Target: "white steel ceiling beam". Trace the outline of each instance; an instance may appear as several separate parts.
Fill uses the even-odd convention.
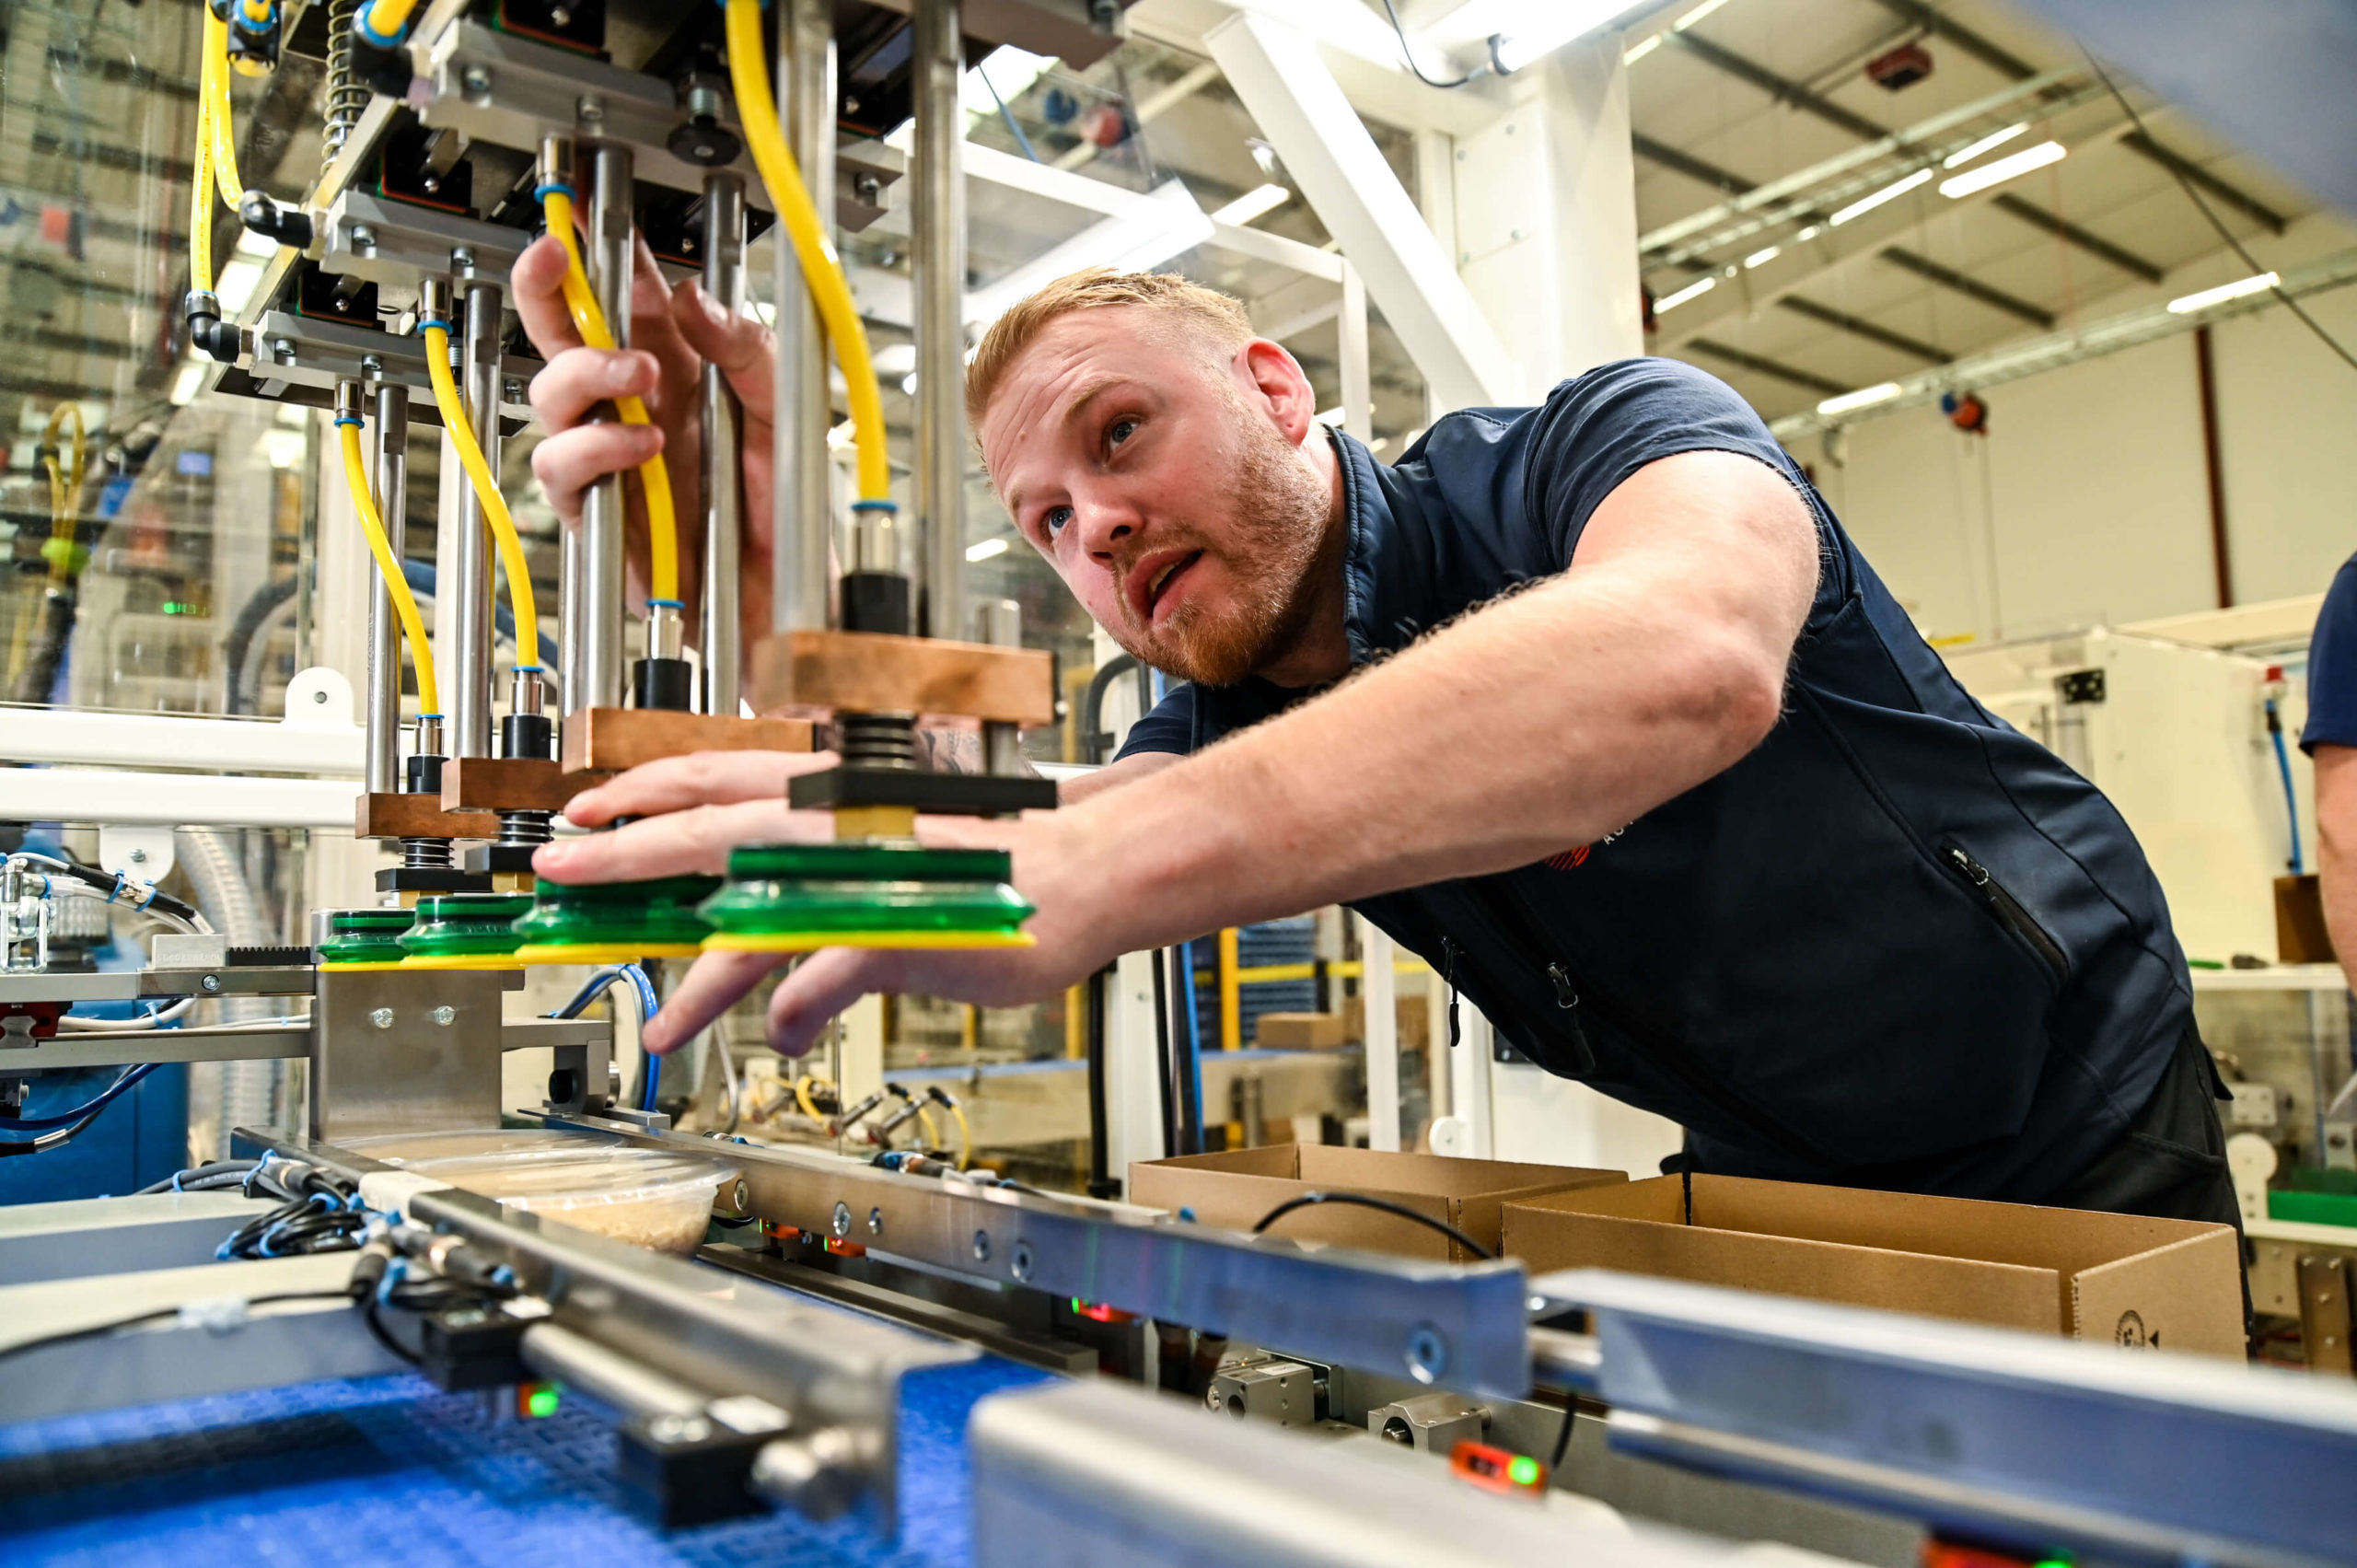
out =
[[[1520,375],[1493,329],[1306,34],[1264,16],[1240,11],[1211,30],[1204,40],[1227,79],[1339,247],[1365,280],[1366,289],[1446,408],[1510,403],[1521,395]]]

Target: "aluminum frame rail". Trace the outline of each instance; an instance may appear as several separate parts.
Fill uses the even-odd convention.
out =
[[[1422,1384],[1511,1399],[1529,1392],[1531,1359],[1524,1271],[1511,1260],[1457,1266],[1331,1248],[1311,1250],[1280,1238],[1162,1221],[1152,1210],[900,1174],[829,1153],[747,1144],[726,1148],[743,1171],[751,1210],[766,1220],[861,1244],[873,1253],[995,1286],[1014,1284],[1217,1332],[1298,1355],[1409,1377]],[[642,1145],[710,1154],[712,1142],[598,1117],[549,1115],[546,1121],[615,1133]]]
[[[717,1398],[750,1394],[787,1413],[789,1439],[837,1433],[851,1439],[833,1450],[863,1493],[876,1499],[887,1533],[895,1528],[899,1382],[909,1372],[972,1361],[975,1350],[796,1300],[785,1292],[539,1217],[460,1190],[447,1187],[402,1193],[398,1203],[405,1219],[461,1238],[510,1268],[526,1295],[547,1303],[551,1310],[536,1321],[554,1324],[639,1366]],[[238,1137],[353,1179],[401,1179],[410,1175],[329,1143],[273,1130],[238,1129]],[[709,1140],[683,1140],[706,1156],[717,1151]]]
[[[1594,1392],[1612,1408],[1607,1429],[1615,1448],[1740,1480],[1779,1485],[1916,1517],[1931,1526],[2035,1553],[2306,1568],[2357,1560],[2357,1388],[2293,1373],[2177,1354],[2133,1353],[2040,1335],[1600,1271],[1540,1275],[1529,1289],[1550,1310],[1585,1308],[1595,1327],[1595,1356],[1583,1356],[1573,1336],[1542,1338],[1542,1371]]]

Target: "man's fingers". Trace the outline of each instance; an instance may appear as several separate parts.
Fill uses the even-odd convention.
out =
[[[774,404],[774,334],[753,318],[730,311],[691,279],[672,294],[670,304],[672,317],[690,347],[721,369],[749,416],[766,423],[772,419]]]
[[[567,269],[566,252],[554,236],[543,235],[521,252],[511,272],[511,298],[528,336],[544,358],[552,359],[565,349],[582,346],[582,340],[574,327],[563,296],[562,281]]]
[[[575,796],[566,807],[566,817],[577,826],[596,828],[618,817],[650,817],[695,806],[783,800],[789,778],[834,765],[833,752],[803,753],[746,750],[701,752],[662,759],[628,771],[604,784]]]
[[[714,950],[701,955],[647,1026],[644,1039],[647,1049],[658,1054],[668,1052],[693,1038],[754,986],[786,956],[781,955]]]
[[[663,448],[664,436],[659,426],[591,423],[549,436],[532,452],[532,467],[553,509],[568,527],[578,520],[585,491],[607,476],[630,471]]]
[[[796,1057],[804,1055],[829,1022],[848,1006],[871,992],[901,990],[897,978],[906,955],[882,949],[829,948],[814,953],[783,980],[771,997],[768,1037],[770,1047],[783,1055]]]
[[[596,406],[625,394],[652,396],[659,387],[660,366],[653,354],[639,351],[598,351],[578,346],[554,354],[530,382],[528,400],[545,429],[559,433],[581,423]]]
[[[786,842],[823,842],[832,838],[831,818],[824,812],[794,812],[782,798],[700,807],[635,821],[612,830],[542,846],[534,856],[535,872],[563,884],[589,884],[691,875],[724,874],[730,850],[742,843]]]

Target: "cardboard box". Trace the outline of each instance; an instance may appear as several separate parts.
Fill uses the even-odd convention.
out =
[[[1693,1179],[1693,1225],[1684,1225],[1681,1182],[1672,1176],[1612,1188],[1515,1198],[1503,1210],[1504,1246],[1535,1273],[1573,1267],[1596,1267],[2017,1328],[2127,1345],[2245,1358],[2239,1241],[2230,1225],[1701,1175]]]
[[[1199,1223],[1247,1231],[1282,1202],[1313,1191],[1343,1191],[1387,1199],[1455,1226],[1494,1252],[1501,1239],[1501,1209],[1504,1202],[1606,1183],[1626,1184],[1624,1171],[1565,1167],[1319,1145],[1283,1144],[1134,1163],[1129,1168],[1129,1200],[1171,1212],[1190,1208]],[[1271,1228],[1291,1238],[1411,1256],[1469,1261],[1472,1257],[1437,1231],[1379,1211],[1338,1204],[1296,1211]]]
[[[1263,1013],[1257,1021],[1254,1040],[1258,1047],[1276,1049],[1333,1049],[1359,1037],[1346,1033],[1343,1015],[1333,1013]]]
[[[1428,1046],[1430,1012],[1422,994],[1400,994],[1394,997],[1398,1045],[1401,1051],[1422,1050]],[[1345,1040],[1364,1042],[1365,1037],[1365,998],[1355,993],[1344,999],[1342,1016]]]

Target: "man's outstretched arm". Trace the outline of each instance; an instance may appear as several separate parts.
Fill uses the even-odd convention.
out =
[[[772,1042],[798,1051],[840,1008],[869,991],[915,992],[996,1005],[1034,999],[1073,982],[1119,954],[1436,879],[1507,869],[1605,835],[1730,766],[1761,741],[1780,716],[1786,670],[1817,582],[1818,540],[1808,508],[1783,478],[1753,458],[1703,451],[1657,460],[1621,483],[1592,514],[1569,571],[1476,611],[1319,698],[1190,757],[1016,825],[926,819],[920,830],[928,842],[1008,844],[1018,886],[1036,905],[1036,948],[992,953],[822,952],[796,969],[772,997]],[[682,1042],[769,969],[761,955],[708,955],[650,1034],[659,1050]],[[656,874],[660,853],[628,872],[597,867],[598,877]],[[612,840],[664,831],[660,819],[621,830]]]

